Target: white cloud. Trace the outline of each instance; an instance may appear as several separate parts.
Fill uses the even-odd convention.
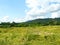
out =
[[[12,21],[17,22],[25,22],[27,20],[25,18],[21,18],[15,17],[11,18],[10,16],[3,16],[5,17],[0,17],[0,23],[3,22],[14,22]]]
[[[19,18],[16,17],[12,20],[15,22],[23,22],[26,21],[22,18]]]
[[[44,19],[44,16],[40,16],[36,17],[39,18]]]
[[[9,22],[10,20],[9,21],[9,16],[5,16],[1,18],[0,21],[1,22]]]
[[[60,0],[26,0],[26,4],[29,9],[30,7],[30,10],[26,11],[26,13],[27,17],[25,18],[30,19],[34,19],[38,17],[41,18],[41,17],[46,18],[47,15],[48,17],[48,13],[49,15],[50,13],[52,18],[59,17],[60,15],[58,15],[58,13],[60,10]]]
[[[53,4],[49,6],[47,10],[48,11],[53,13],[54,12],[58,12],[59,9],[60,11],[60,4]]]
[[[26,0],[26,3],[29,8],[36,8],[36,7],[39,7],[42,6],[43,7],[46,6],[46,3],[48,3],[48,0],[45,0],[43,1],[43,0]],[[48,4],[47,5],[48,5]]]
[[[57,12],[53,12],[55,13],[52,13],[51,18],[55,18],[58,17],[58,13]]]

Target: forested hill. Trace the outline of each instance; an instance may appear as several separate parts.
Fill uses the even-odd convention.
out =
[[[60,25],[60,18],[53,18],[55,19],[51,18],[47,18],[45,19],[37,19],[26,22],[27,23],[33,24],[44,25]]]
[[[38,19],[32,20],[25,22],[19,23],[11,22],[13,23],[7,22],[2,22],[0,23],[0,27],[21,27],[34,26],[40,26],[53,25],[60,25],[60,18],[53,18],[55,19],[49,18],[45,18],[47,19]]]

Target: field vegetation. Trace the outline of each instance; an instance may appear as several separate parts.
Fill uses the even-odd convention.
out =
[[[60,26],[35,26],[33,27],[16,27],[4,28],[0,28],[0,45],[60,45]]]

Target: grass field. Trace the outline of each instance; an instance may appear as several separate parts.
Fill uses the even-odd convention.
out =
[[[18,27],[4,28],[0,28],[0,45],[60,45],[60,26],[41,26],[39,27]]]

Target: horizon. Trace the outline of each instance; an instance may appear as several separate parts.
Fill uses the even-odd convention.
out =
[[[25,22],[25,21],[37,19],[42,18],[40,19],[49,18],[56,18],[60,17],[60,0],[43,0],[45,1],[41,0],[0,0],[0,22],[14,22],[12,21],[17,22]]]
[[[4,22],[0,22],[0,24],[3,23],[14,23],[12,22],[17,23],[22,23],[30,21],[39,20],[43,19],[41,20],[49,19],[60,19],[60,17],[56,17],[58,18],[40,18],[29,20],[21,22],[14,22],[16,21],[8,22],[10,21]]]

